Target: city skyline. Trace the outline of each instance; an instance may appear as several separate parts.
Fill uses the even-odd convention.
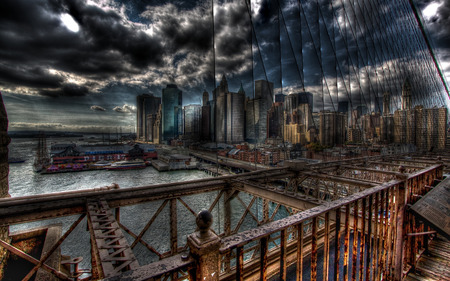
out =
[[[330,108],[335,103],[346,98],[342,88],[330,87],[331,93],[322,94],[317,78],[313,74],[319,67],[309,46],[316,41],[309,38],[305,28],[305,19],[301,19],[303,38],[303,50],[305,74],[303,85],[299,82],[298,71],[295,63],[299,62],[297,53],[292,54],[291,47],[298,48],[293,42],[290,48],[288,41],[298,41],[298,8],[295,3],[281,1],[283,13],[281,18],[274,1],[252,1],[251,6],[253,25],[255,32],[252,37],[247,7],[240,1],[214,1],[215,53],[213,57],[212,37],[211,1],[182,2],[152,1],[145,3],[137,1],[40,1],[4,1],[0,3],[1,17],[0,21],[2,49],[0,53],[0,87],[10,121],[10,130],[43,130],[113,132],[119,128],[128,131],[135,131],[136,95],[148,93],[160,97],[162,89],[168,84],[176,83],[183,93],[183,105],[200,104],[204,90],[208,91],[211,98],[213,89],[219,84],[222,75],[227,75],[230,91],[238,91],[242,82],[246,97],[254,97],[254,80],[266,80],[274,82],[274,93],[300,93],[303,87],[314,94],[314,104],[320,109]],[[434,40],[435,51],[441,58],[441,66],[448,79],[450,70],[449,31],[445,27],[448,22],[449,3],[442,1],[416,1],[416,5],[422,12],[429,34]],[[323,41],[321,47],[327,52],[331,52],[330,45]],[[362,104],[363,100],[355,101],[355,105]],[[371,107],[373,102],[368,100],[367,104]]]

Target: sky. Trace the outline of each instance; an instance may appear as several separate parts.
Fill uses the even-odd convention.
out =
[[[183,104],[199,103],[204,89],[211,94],[215,84],[214,75],[218,84],[223,74],[228,78],[230,91],[238,92],[241,82],[248,97],[253,95],[253,81],[266,78],[273,82],[276,93],[288,94],[303,89],[314,92],[319,88],[318,63],[314,64],[314,39],[303,43],[303,60],[299,61],[298,44],[300,32],[307,37],[306,30],[298,28],[298,20],[295,16],[297,1],[291,0],[281,1],[284,12],[283,19],[279,17],[277,1],[252,0],[250,9],[242,0],[214,0],[214,31],[212,23],[211,1],[113,0],[0,0],[0,88],[9,118],[9,130],[47,130],[93,132],[135,132],[136,95],[150,93],[160,97],[163,88],[170,83],[175,83],[183,92]],[[450,0],[414,0],[422,14],[429,34],[447,80],[450,81]],[[324,108],[337,101],[342,94],[333,95],[339,88],[330,86],[329,100],[322,98]],[[305,71],[303,81],[298,70],[300,61]],[[324,43],[319,48],[331,50],[331,46]],[[249,12],[252,18],[254,31],[252,35]],[[290,32],[288,34],[283,27],[283,23]],[[323,56],[324,63],[330,58]]]

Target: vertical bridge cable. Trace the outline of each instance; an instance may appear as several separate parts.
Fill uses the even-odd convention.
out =
[[[443,74],[433,50],[429,41],[422,22],[420,19],[418,12],[412,0],[408,0],[409,3],[414,14],[416,20],[418,24],[424,40],[427,46],[429,52],[433,60],[435,67],[438,72],[443,85],[444,85],[447,94],[450,99],[450,97],[449,90]]]

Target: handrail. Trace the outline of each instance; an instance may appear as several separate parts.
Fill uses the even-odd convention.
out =
[[[222,240],[222,246],[219,253],[224,254],[235,248],[239,247],[251,242],[280,231],[288,227],[297,225],[307,220],[335,210],[346,205],[350,204],[383,190],[387,189],[400,183],[400,180],[394,180],[348,196],[344,198],[329,202],[323,204],[282,219],[272,222],[266,224],[253,229],[249,230],[227,237]]]

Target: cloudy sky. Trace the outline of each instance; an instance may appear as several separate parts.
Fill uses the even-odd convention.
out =
[[[213,31],[211,1],[155,0],[137,0],[129,1],[107,0],[0,0],[0,88],[9,118],[11,130],[44,130],[114,132],[119,128],[125,132],[133,132],[135,125],[135,103],[137,94],[151,93],[159,97],[163,88],[169,83],[176,83],[183,92],[183,104],[200,103],[201,93],[206,89],[210,94],[214,87],[214,74],[219,82],[223,73],[227,75],[230,91],[238,91],[241,82],[248,96],[254,94],[252,81],[266,78],[273,82],[277,92],[289,93],[304,89],[314,93],[317,101],[322,101],[324,108],[344,96],[338,88],[338,79],[335,87],[327,84],[328,100],[315,94],[321,86],[320,64],[314,61],[322,60],[323,65],[328,64],[329,56],[315,57],[314,49],[332,50],[332,43],[312,40],[304,26],[311,23],[310,30],[318,32],[320,27],[311,24],[314,20],[307,9],[314,10],[309,4],[305,4],[305,19],[299,20],[298,0],[280,1],[284,13],[280,15],[276,0],[251,0],[251,8],[241,0],[214,0],[214,29]],[[434,1],[416,0],[417,6],[422,12],[426,25],[448,80],[450,79],[450,1],[440,0]],[[300,43],[303,47],[303,59],[298,51]],[[344,37],[337,36],[335,48]],[[255,30],[252,34],[249,14]],[[213,37],[216,42],[213,50]],[[333,93],[339,91],[339,96]]]

